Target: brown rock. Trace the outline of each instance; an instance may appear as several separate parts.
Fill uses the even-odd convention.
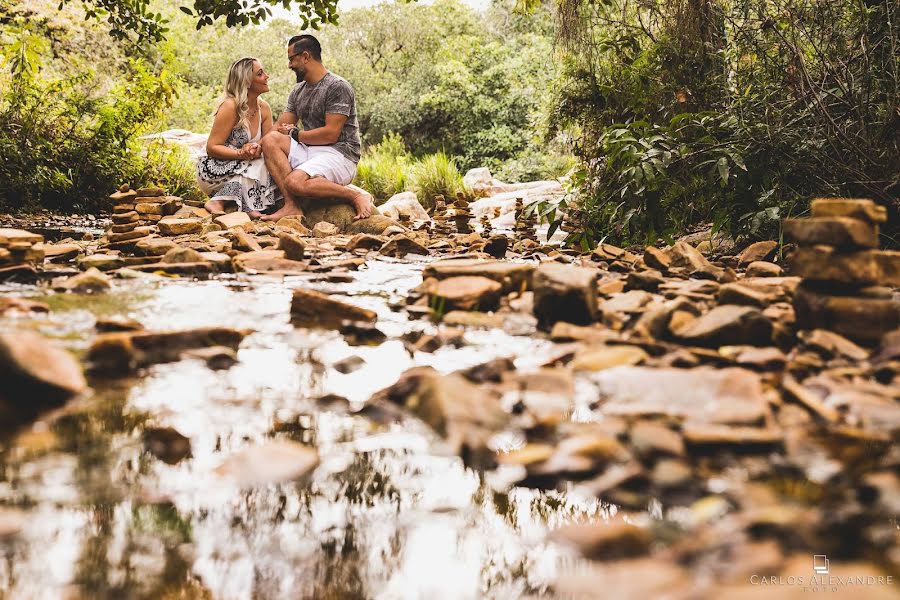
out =
[[[165,195],[165,189],[158,187],[152,186],[150,187],[145,187],[139,188],[136,192],[136,197],[140,198],[143,197],[159,197]]]
[[[559,321],[563,321],[583,325],[596,321],[598,315],[597,298],[597,270],[556,263],[544,263],[535,270],[532,279],[532,287],[534,291],[534,314],[542,325],[549,326]]]
[[[230,229],[251,223],[250,215],[242,211],[236,211],[215,217],[213,221],[224,229]]]
[[[852,285],[879,285],[900,286],[900,251],[867,250],[854,252],[841,252],[830,246],[800,247],[792,254],[790,264],[792,274],[814,281],[834,282]]]
[[[672,332],[684,341],[703,346],[714,347],[725,345],[769,345],[772,340],[772,323],[757,308],[733,305],[722,305],[714,308],[705,314],[682,327],[676,329]]]
[[[599,371],[618,366],[631,366],[639,364],[649,359],[649,355],[640,347],[625,345],[589,347],[577,352],[571,364],[572,369],[576,371]]]
[[[797,290],[794,303],[797,319],[797,326],[802,329],[827,328],[858,342],[870,343],[879,341],[883,334],[900,326],[900,303],[892,300],[830,295],[820,292],[808,285],[802,285]]]
[[[82,250],[78,244],[72,243],[61,243],[59,244],[48,244],[44,245],[45,258],[53,262],[62,262],[70,260],[76,257]]]
[[[345,320],[350,321],[373,322],[377,319],[376,312],[337,300],[323,293],[311,290],[301,289],[294,289],[291,306],[291,317],[302,322],[326,325],[338,323]]]
[[[124,266],[124,262],[121,257],[116,254],[108,254],[98,253],[79,258],[77,263],[80,268],[85,270],[95,268],[104,271],[112,270]]]
[[[638,259],[634,254],[628,251],[610,244],[602,243],[593,250],[591,258],[596,261],[622,261],[626,263],[632,263]]]
[[[685,452],[683,440],[680,434],[663,424],[655,421],[640,420],[631,427],[629,435],[632,447],[642,457],[652,457],[657,455],[684,456]]]
[[[8,333],[0,333],[0,423],[5,428],[33,418],[43,410],[61,405],[70,398],[84,391],[87,387],[80,364],[71,354],[51,343],[38,334],[28,331],[16,331]]]
[[[313,233],[302,223],[302,217],[292,216],[280,218],[275,224],[275,228],[282,228],[291,230],[302,236],[309,236]]]
[[[138,227],[138,222],[130,222],[132,223],[118,224],[113,224],[110,228],[110,232],[117,234],[126,233],[132,231]]]
[[[284,256],[290,260],[300,261],[304,259],[305,253],[306,245],[302,238],[298,234],[287,231],[279,232],[279,241],[278,248],[284,252]]]
[[[725,425],[689,422],[684,425],[682,431],[685,442],[689,448],[702,448],[706,449],[736,446],[743,451],[768,450],[772,447],[781,445],[783,440],[782,433],[778,429],[759,427],[737,427]]]
[[[505,257],[509,244],[509,240],[505,235],[499,234],[491,235],[484,246],[483,251],[494,258],[499,259]]]
[[[262,250],[261,245],[248,233],[244,229],[237,227],[230,230],[230,234],[232,238],[232,249],[248,252],[258,252]]]
[[[769,262],[755,261],[748,265],[745,273],[746,277],[779,277],[783,275],[783,271],[782,267],[776,264]]]
[[[137,227],[130,231],[122,233],[108,233],[106,237],[109,242],[113,243],[131,240],[135,240],[140,238],[149,236],[154,230],[150,227]]]
[[[718,297],[719,304],[729,304],[749,306],[764,308],[773,300],[770,296],[745,285],[738,283],[726,283],[719,288]]]
[[[176,464],[183,459],[191,456],[191,445],[189,439],[171,427],[161,428],[152,427],[145,430],[143,436],[144,449],[157,458],[170,465]]]
[[[812,245],[821,244],[844,248],[878,248],[879,226],[870,223],[849,217],[821,217],[801,219],[784,219],[783,226],[785,238],[801,245]]]
[[[166,217],[157,222],[157,226],[161,234],[167,236],[173,236],[200,233],[203,225],[201,219],[191,218],[180,219],[172,217]]]
[[[408,254],[413,254],[426,256],[429,254],[429,250],[414,240],[406,236],[398,236],[386,242],[379,250],[380,254],[387,256],[402,257]]]
[[[326,221],[321,221],[316,223],[312,231],[314,237],[321,238],[337,235],[340,233],[340,229],[335,225]]]
[[[307,263],[285,259],[283,250],[259,250],[237,255],[232,260],[232,267],[235,272],[267,272],[290,273],[298,273],[306,271],[308,267]]]
[[[112,222],[116,224],[123,224],[137,222],[140,220],[140,216],[137,212],[133,211],[111,215]]]
[[[770,240],[757,242],[752,244],[743,250],[739,256],[738,260],[738,264],[742,266],[759,261],[769,261],[774,255],[778,247],[778,242]]]
[[[553,531],[550,535],[551,540],[575,547],[583,557],[598,560],[610,560],[640,556],[648,553],[652,537],[647,529],[619,520],[611,522],[602,522],[587,524],[576,524],[566,525]]]
[[[246,448],[228,458],[215,470],[219,476],[232,482],[242,488],[254,488],[274,483],[305,479],[319,464],[318,452],[314,449],[295,442],[277,440]]]
[[[385,244],[386,240],[379,236],[360,233],[362,234],[357,234],[350,239],[347,245],[347,250],[351,252],[358,249],[373,250],[381,248]]]
[[[887,221],[887,213],[886,208],[877,204],[871,200],[867,199],[825,198],[816,198],[811,201],[811,213],[813,218],[826,217],[846,217],[858,219],[874,224],[882,223]]]
[[[705,275],[714,279],[720,278],[725,271],[721,268],[713,265],[695,248],[686,242],[680,241],[674,244],[667,252],[670,258],[671,263],[671,267],[684,268],[688,274]]]
[[[644,253],[644,263],[649,267],[664,272],[671,266],[671,258],[667,253],[653,246],[647,246]]]
[[[96,371],[113,374],[123,374],[138,368],[153,364],[177,361],[186,350],[212,346],[227,346],[236,350],[244,336],[245,332],[223,327],[212,327],[187,330],[164,332],[152,332],[142,331],[99,334],[89,349],[87,359]]]
[[[135,245],[135,253],[144,256],[162,256],[171,250],[178,247],[176,243],[171,240],[163,238],[149,238],[138,241]]]
[[[844,337],[834,332],[823,329],[817,329],[800,334],[805,346],[818,352],[828,358],[839,356],[856,361],[861,361],[869,358],[869,351],[861,347]]]
[[[488,311],[495,310],[499,303],[501,288],[501,284],[485,277],[475,276],[457,276],[438,281],[431,292],[431,306],[442,305],[444,310],[479,311]]]
[[[134,209],[137,212],[142,215],[163,215],[162,203],[141,202],[135,204]]]
[[[753,372],[737,368],[716,369],[704,367],[689,369],[657,369],[645,367],[616,367],[596,373],[592,377],[598,388],[603,414],[631,417],[660,415],[700,422],[726,424],[754,424],[764,421],[769,414],[768,403],[763,392],[760,377]]]
[[[189,248],[176,247],[168,251],[160,260],[162,263],[189,263],[204,262],[203,256],[196,250]]]
[[[431,262],[423,271],[423,278],[434,277],[438,279],[444,279],[449,277],[466,275],[483,276],[499,282],[503,287],[503,293],[518,292],[529,287],[534,266],[529,264],[519,264],[496,260],[466,259],[448,259]]]
[[[52,285],[55,290],[66,291],[83,294],[103,293],[111,288],[110,278],[96,268],[92,267],[86,271],[69,278],[62,278],[53,281]]]

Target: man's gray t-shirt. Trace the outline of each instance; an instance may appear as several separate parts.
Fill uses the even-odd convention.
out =
[[[338,140],[333,147],[354,163],[358,163],[360,159],[360,145],[359,128],[356,110],[355,93],[351,85],[341,77],[329,72],[313,86],[304,81],[299,82],[289,95],[285,110],[298,116],[304,130],[308,130],[324,127],[326,123],[325,116],[328,112],[348,116]]]

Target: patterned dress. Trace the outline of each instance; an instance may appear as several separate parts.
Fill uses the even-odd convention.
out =
[[[198,178],[202,189],[211,196],[211,200],[232,201],[237,203],[240,210],[245,212],[267,210],[281,198],[281,194],[267,170],[263,157],[251,160],[232,160],[203,156],[198,163]],[[249,128],[238,125],[233,129],[225,143],[228,147],[238,150],[248,143],[260,141],[262,134],[260,111],[257,133],[251,140]]]

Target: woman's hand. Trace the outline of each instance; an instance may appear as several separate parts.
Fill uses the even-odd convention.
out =
[[[262,155],[262,148],[260,144],[256,143],[247,143],[238,151],[240,159],[245,160],[252,160],[257,158]]]

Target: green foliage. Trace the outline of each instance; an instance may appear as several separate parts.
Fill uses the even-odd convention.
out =
[[[391,133],[381,142],[368,149],[358,165],[356,178],[354,183],[372,193],[375,198],[377,204],[381,204],[395,194],[406,190],[407,184],[410,157],[406,150],[402,139],[399,135]]]
[[[509,182],[522,182],[557,179],[567,174],[575,164],[574,156],[562,153],[552,148],[547,148],[542,151],[534,146],[529,146],[513,158],[503,163],[491,173],[499,180]]]
[[[133,177],[132,181],[147,183],[152,183],[166,189],[167,193],[191,200],[200,200],[206,197],[199,186],[196,173],[196,163],[186,148],[176,143],[170,143],[160,140],[155,140],[146,143],[140,155],[139,169]]]
[[[140,175],[145,167],[145,159],[139,154],[137,136],[145,132],[171,102],[174,92],[172,74],[164,70],[155,73],[144,61],[129,58],[121,77],[111,82],[101,80],[93,70],[81,70],[59,77],[49,77],[41,62],[49,44],[33,26],[20,24],[4,27],[0,52],[5,59],[0,80],[9,82],[0,99],[0,177],[5,183],[0,189],[0,204],[10,209],[49,208],[59,210],[87,210],[104,206],[106,196],[122,181],[141,183]]]
[[[560,5],[561,36],[568,52],[551,116],[553,127],[572,132],[579,161],[577,197],[585,218],[585,227],[596,240],[606,236],[617,242],[640,242],[669,237],[704,222],[750,238],[776,236],[779,219],[801,209],[810,196],[832,194],[875,197],[897,212],[896,191],[900,184],[900,60],[895,50],[900,42],[900,7],[895,3],[853,3],[825,0],[811,4],[800,0],[767,0],[644,2],[622,0],[600,3],[567,0]]]
[[[223,21],[227,27],[258,25],[273,15],[272,8],[279,6],[290,11],[301,19],[303,29],[318,29],[323,24],[338,24],[337,0],[194,0],[190,6],[179,2],[175,5],[183,13],[191,17],[197,30]],[[88,18],[105,21],[110,25],[109,34],[117,39],[125,39],[131,34],[140,41],[161,42],[169,32],[168,21],[161,12],[153,13],[152,0],[80,0]],[[73,0],[60,0],[59,9]]]
[[[466,192],[462,177],[453,159],[441,151],[424,157],[412,165],[410,172],[410,188],[416,192],[420,202],[427,210],[434,206],[434,197],[441,194],[451,202],[458,192]]]

